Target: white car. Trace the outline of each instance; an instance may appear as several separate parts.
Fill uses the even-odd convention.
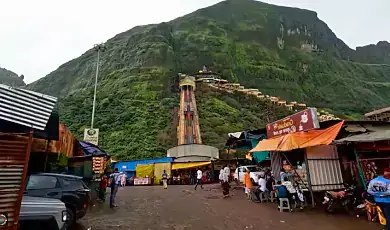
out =
[[[67,210],[65,204],[61,201],[57,199],[45,198],[39,197],[23,196],[23,199],[21,205],[19,225],[20,225],[20,230],[41,230],[45,229],[50,230],[67,230]]]
[[[265,175],[264,171],[259,167],[255,165],[248,165],[246,166],[241,166],[237,168],[236,169],[233,176],[234,176],[235,181],[236,179],[237,181],[239,176],[239,181],[242,182],[244,181],[244,175],[249,168],[250,172],[250,176],[252,183],[253,184],[257,184],[259,176],[261,175]]]

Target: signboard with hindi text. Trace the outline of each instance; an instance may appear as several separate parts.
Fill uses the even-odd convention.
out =
[[[269,124],[266,126],[267,132],[267,137],[270,138],[284,135],[301,131],[308,131],[308,130],[320,128],[318,119],[317,114],[317,108],[309,108],[294,114],[282,119]]]
[[[84,134],[84,141],[87,142],[91,143],[97,146],[98,146],[98,139],[99,133],[99,129],[85,129]]]

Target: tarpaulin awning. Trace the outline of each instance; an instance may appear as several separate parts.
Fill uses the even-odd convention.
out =
[[[154,164],[148,164],[144,165],[137,165],[136,168],[136,177],[148,177],[152,178],[154,175]]]
[[[198,167],[208,165],[212,163],[208,161],[209,162],[193,162],[177,163],[173,163],[172,166],[172,170],[182,169],[189,168]]]
[[[252,152],[271,151],[277,151],[274,149],[277,149],[279,145],[280,144],[283,137],[274,137],[276,138],[266,139],[265,139],[259,142],[257,146],[251,150],[249,151]]]
[[[86,156],[93,156],[95,157],[100,156],[104,156],[109,158],[110,156],[109,154],[105,152],[99,147],[91,143],[83,141],[79,141],[79,143],[83,149],[85,157]]]
[[[335,139],[339,132],[344,122],[342,121],[326,129],[322,130],[312,130],[305,132],[298,132],[270,139],[267,139],[259,142],[259,144],[253,149],[249,152],[270,151],[290,151],[294,149],[298,149],[322,145],[329,145]]]
[[[154,184],[160,184],[164,170],[168,175],[168,179],[170,176],[171,168],[171,164],[170,162],[168,163],[158,163],[154,164]]]

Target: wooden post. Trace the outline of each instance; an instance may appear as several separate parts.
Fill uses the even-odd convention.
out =
[[[363,184],[364,189],[367,190],[367,184],[366,180],[364,176],[364,172],[362,168],[358,154],[354,146],[354,152],[356,160],[357,166],[361,180]]]
[[[42,172],[46,173],[48,158],[48,152],[45,152],[45,156],[44,167],[44,171]]]
[[[308,162],[306,148],[304,151],[304,158],[306,167],[306,171],[308,180],[308,185],[311,197],[312,202],[312,206],[314,209],[315,205],[315,201],[312,188],[310,173],[309,165]]]

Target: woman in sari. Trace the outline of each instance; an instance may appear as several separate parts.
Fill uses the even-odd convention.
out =
[[[224,199],[225,198],[229,196],[230,183],[229,185],[229,176],[224,169],[222,173],[222,171],[221,169],[222,177],[221,175],[222,181],[222,187]]]

